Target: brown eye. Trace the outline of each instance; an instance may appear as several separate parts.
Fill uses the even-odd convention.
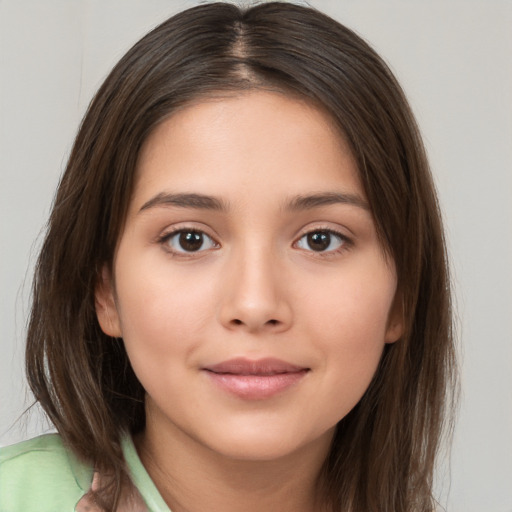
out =
[[[297,243],[297,247],[307,250],[317,252],[328,252],[335,251],[344,245],[347,241],[345,237],[338,233],[327,230],[319,230],[310,232],[302,236]]]
[[[189,252],[193,252],[198,250],[202,247],[203,243],[203,237],[201,233],[195,232],[182,232],[179,236],[179,244],[182,249]]]
[[[307,243],[310,248],[315,251],[325,251],[329,246],[331,242],[331,237],[330,233],[322,232],[314,232],[316,233],[311,233],[307,235]]]
[[[201,231],[191,230],[180,230],[167,237],[165,241],[170,248],[175,252],[186,253],[202,251],[216,247],[215,242],[207,235]]]

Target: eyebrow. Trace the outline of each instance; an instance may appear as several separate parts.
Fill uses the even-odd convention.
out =
[[[355,206],[370,211],[370,208],[368,204],[363,198],[356,194],[341,193],[333,192],[327,192],[308,195],[300,195],[295,197],[289,202],[285,206],[286,209],[294,211],[313,209],[315,208],[337,204],[345,204]]]
[[[218,211],[223,212],[228,211],[228,206],[222,199],[207,195],[195,193],[160,193],[155,196],[142,205],[139,211],[140,212],[157,207],[176,207]],[[355,206],[370,211],[369,205],[363,198],[356,194],[328,192],[305,195],[299,195],[292,198],[284,204],[284,210],[294,211],[307,210],[337,204],[345,204]]]
[[[220,211],[225,211],[228,209],[226,204],[222,201],[214,197],[206,195],[194,193],[181,193],[177,194],[169,193],[160,193],[148,201],[140,208],[139,212],[156,207],[175,206],[185,208]]]

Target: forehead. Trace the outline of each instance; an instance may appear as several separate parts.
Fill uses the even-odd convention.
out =
[[[275,92],[257,90],[234,95],[209,97],[193,103],[177,111],[157,126],[145,142],[139,155],[134,202],[140,204],[148,194],[162,192],[162,189],[176,189],[221,195],[236,185],[240,193],[242,188],[251,193],[266,187],[268,194],[279,191],[298,194],[315,189],[346,188],[363,195],[354,158],[342,133],[328,114],[308,101]]]

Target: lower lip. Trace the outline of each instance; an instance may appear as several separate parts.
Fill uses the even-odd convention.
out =
[[[240,398],[248,400],[261,400],[269,398],[283,392],[298,383],[305,377],[307,370],[270,375],[246,375],[236,374],[218,373],[206,371],[209,378],[222,389]]]

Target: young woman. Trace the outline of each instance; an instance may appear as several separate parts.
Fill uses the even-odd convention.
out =
[[[449,286],[442,228],[435,193],[418,130],[401,89],[382,60],[354,33],[313,9],[285,3],[267,3],[245,9],[217,2],[192,8],[166,21],[134,46],[107,77],[86,114],[59,187],[36,271],[27,349],[27,373],[32,390],[59,432],[4,449],[0,455],[0,509],[11,512],[36,510],[271,511],[407,512],[433,510],[432,481],[434,463],[454,376]]]

